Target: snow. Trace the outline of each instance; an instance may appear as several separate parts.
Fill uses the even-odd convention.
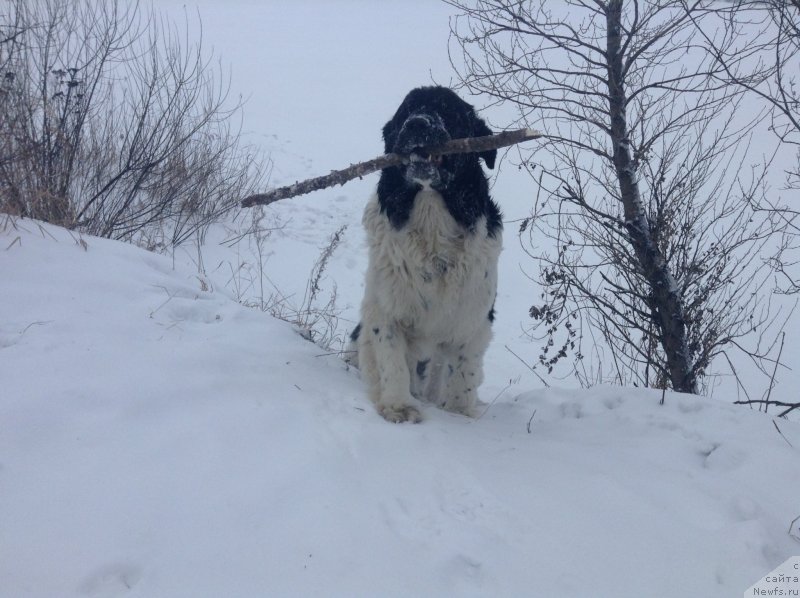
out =
[[[488,397],[481,416],[471,420],[428,407],[422,425],[390,425],[375,414],[356,372],[299,336],[290,325],[237,303],[219,283],[199,277],[193,268],[125,244],[94,238],[77,239],[60,228],[20,220],[0,233],[0,269],[3,273],[0,334],[0,422],[0,596],[234,596],[365,595],[732,596],[800,550],[786,530],[800,512],[798,452],[800,424],[779,420],[781,438],[768,415],[705,398],[668,394],[662,407],[659,392],[607,387],[589,390],[537,389]]]
[[[357,373],[336,356],[304,340],[292,326],[246,306],[276,292],[288,313],[302,304],[310,270],[332,232],[349,225],[321,280],[323,305],[335,287],[340,339],[356,324],[366,258],[360,216],[376,175],[265,208],[262,225],[276,228],[264,239],[260,256],[252,238],[226,244],[256,211],[210,231],[201,250],[188,246],[168,257],[30,221],[0,219],[0,598],[40,597],[461,596],[736,596],[800,550],[800,528],[789,526],[800,514],[800,424],[734,405],[733,383],[717,389],[713,398],[660,393],[619,387],[547,388],[513,354],[528,358],[538,350],[522,333],[528,308],[539,291],[524,273],[533,268],[515,236],[515,220],[530,214],[531,185],[507,155],[493,174],[493,192],[507,219],[495,324],[479,418],[469,419],[428,407],[421,425],[389,425],[375,413]],[[271,183],[277,187],[381,154],[380,129],[410,87],[449,80],[446,44],[448,7],[443,4],[349,2],[200,3],[205,37],[233,67],[234,91],[248,98],[242,120],[249,136],[271,152],[274,165]],[[772,397],[796,401],[792,373],[782,373]],[[500,108],[480,111],[499,127],[511,122]]]

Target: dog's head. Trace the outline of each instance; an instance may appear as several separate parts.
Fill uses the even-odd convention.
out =
[[[431,156],[422,150],[425,146],[438,145],[450,139],[489,135],[493,133],[471,106],[450,89],[442,87],[422,87],[413,90],[407,95],[392,118],[382,129],[386,153],[397,153],[409,156],[409,162],[400,167],[406,183],[414,185],[428,185],[440,191],[445,189],[467,170],[479,168],[479,158],[483,159],[488,168],[493,169],[496,157],[496,149],[478,154],[453,154],[442,156]]]

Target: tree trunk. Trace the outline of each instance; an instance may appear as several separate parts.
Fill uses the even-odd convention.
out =
[[[624,68],[621,44],[622,0],[610,0],[607,6],[607,51],[609,102],[609,111],[613,149],[613,160],[624,210],[625,224],[639,267],[649,287],[648,301],[652,319],[660,332],[660,342],[666,357],[669,378],[673,389],[680,392],[697,393],[697,381],[689,360],[683,302],[671,273],[661,252],[651,235],[650,224],[642,203],[636,170],[631,154],[626,115],[626,94],[624,82]]]

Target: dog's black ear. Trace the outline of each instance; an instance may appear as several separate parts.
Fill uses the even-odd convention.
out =
[[[395,144],[399,130],[395,123],[396,118],[393,118],[385,124],[382,130],[385,149],[384,148],[385,153],[390,153]]]
[[[497,150],[490,150],[479,154],[480,157],[483,158],[486,165],[490,169],[494,168],[497,152]]]
[[[475,115],[473,117],[473,136],[482,136],[493,135],[493,132],[479,116]],[[496,161],[497,150],[490,150],[478,154],[481,159],[482,157],[488,169],[493,169]]]
[[[406,97],[397,110],[394,115],[384,126],[382,131],[385,147],[385,153],[390,153],[393,151],[397,141],[398,135],[404,123],[410,114],[411,111],[409,105],[408,97]]]

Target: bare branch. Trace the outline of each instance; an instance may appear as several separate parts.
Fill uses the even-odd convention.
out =
[[[101,236],[141,242],[153,250],[180,243],[238,205],[237,199],[262,186],[269,166],[257,151],[240,143],[239,132],[230,122],[239,105],[228,105],[226,79],[199,42],[191,38],[188,20],[181,29],[152,10],[142,9],[137,1],[110,0],[102,2],[36,2],[9,0],[7,21],[0,22],[0,211],[36,218]]]
[[[762,405],[766,407],[771,405],[781,407],[787,407],[787,409],[779,413],[777,417],[784,417],[796,409],[800,409],[800,402],[794,403],[790,403],[781,401],[762,399],[757,400],[735,401],[734,404],[751,405]]]
[[[329,174],[299,182],[263,193],[250,196],[241,201],[242,207],[251,207],[257,205],[265,205],[287,198],[305,194],[336,185],[342,185],[351,180],[388,167],[397,166],[408,160],[408,156],[389,153],[367,161],[358,163],[344,169],[333,171]],[[451,140],[441,145],[420,149],[431,157],[459,153],[478,153],[500,148],[543,137],[543,133],[530,129],[519,129],[480,137],[464,138]]]

